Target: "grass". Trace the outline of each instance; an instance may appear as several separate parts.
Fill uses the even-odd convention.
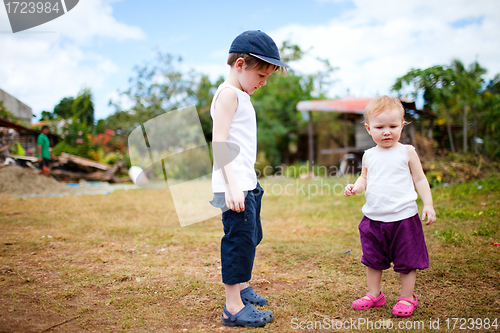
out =
[[[169,192],[159,190],[117,191],[105,196],[93,196],[34,198],[0,198],[0,325],[6,331],[41,331],[58,324],[53,330],[67,332],[91,331],[102,332],[244,332],[245,328],[223,328],[219,318],[224,301],[220,270],[219,242],[223,234],[220,217],[180,229]],[[437,331],[429,329],[430,320],[439,318],[441,331],[445,328],[445,320],[455,318],[500,318],[500,247],[490,244],[500,242],[500,176],[491,176],[478,182],[434,187],[433,194],[438,220],[433,226],[424,226],[431,267],[418,273],[416,292],[419,298],[419,307],[410,319],[402,319],[391,316],[391,308],[399,296],[399,276],[390,270],[384,273],[383,289],[389,302],[386,306],[361,312],[351,309],[351,301],[367,293],[358,229],[364,197],[344,198],[341,190],[348,180],[343,178],[306,180],[294,179],[268,179],[260,181],[265,190],[262,215],[264,238],[258,248],[252,281],[254,288],[268,299],[276,321],[252,332],[289,332],[301,322],[303,328],[318,322],[372,320],[390,320],[396,325],[400,322],[424,322],[426,328],[418,331]],[[344,332],[358,332],[364,330],[347,328]]]

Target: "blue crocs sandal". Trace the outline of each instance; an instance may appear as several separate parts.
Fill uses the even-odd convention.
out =
[[[273,320],[273,316],[271,311],[261,311],[257,310],[248,303],[243,309],[236,314],[232,314],[227,310],[225,304],[223,310],[224,314],[229,318],[225,318],[221,315],[223,325],[234,327],[235,326],[260,327],[265,325]]]
[[[240,293],[243,304],[249,304],[259,306],[264,306],[268,303],[266,298],[256,293],[251,286],[248,287],[240,291]]]

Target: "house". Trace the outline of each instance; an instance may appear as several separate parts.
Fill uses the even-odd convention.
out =
[[[12,122],[0,118],[0,128],[11,129],[15,130],[19,135],[17,140],[20,144],[25,152],[26,156],[37,156],[36,146],[38,135],[42,132],[38,130],[34,130]],[[48,137],[50,142],[50,146],[54,147],[60,140],[59,136],[49,133]],[[4,144],[12,145],[7,140],[3,145],[0,141],[0,149],[6,145]]]
[[[0,88],[0,101],[2,101],[4,108],[22,123],[16,123],[11,119],[4,119],[0,117],[0,127],[3,131],[0,140],[0,149],[4,148],[2,155],[8,154],[8,150],[10,150],[12,145],[17,143],[12,142],[13,139],[19,143],[23,149],[26,156],[37,157],[37,144],[36,144],[38,136],[41,132],[40,130],[35,130],[24,125],[23,124],[31,124],[33,116],[31,107],[25,104],[3,90]],[[50,146],[53,147],[61,140],[56,134],[49,133]],[[18,134],[15,138],[3,133],[9,133],[9,130],[15,130]]]
[[[3,103],[3,105],[6,109],[8,111],[15,117],[28,122],[30,124],[33,117],[32,108],[17,99],[6,92],[0,88],[0,99]]]

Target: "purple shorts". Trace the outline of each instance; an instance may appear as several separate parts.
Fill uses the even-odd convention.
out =
[[[372,220],[364,216],[359,225],[359,229],[363,254],[361,262],[365,265],[376,270],[384,270],[390,268],[392,261],[394,271],[401,273],[406,274],[413,270],[418,269],[422,270],[429,267],[429,260],[421,221],[417,213],[415,216],[398,221],[392,222],[384,222]]]

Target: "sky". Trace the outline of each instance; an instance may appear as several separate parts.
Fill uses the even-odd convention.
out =
[[[134,67],[153,61],[156,50],[183,58],[183,71],[194,70],[209,75],[212,80],[227,75],[229,68],[226,64],[228,49],[233,39],[244,30],[262,30],[271,36],[279,47],[285,40],[298,45],[307,52],[302,60],[290,63],[295,71],[302,74],[315,73],[323,68],[317,58],[328,59],[332,66],[339,68],[333,74],[334,83],[328,93],[329,98],[370,97],[391,93],[390,89],[396,79],[412,69],[449,64],[456,58],[467,64],[477,61],[487,70],[489,79],[500,72],[500,0],[407,0],[403,1],[387,0],[258,0],[254,1],[124,0],[80,0],[76,7],[57,19],[22,32],[12,33],[6,7],[0,6],[0,88],[22,101],[33,109],[33,122],[38,120],[43,110],[52,111],[62,98],[76,95],[85,87],[93,93],[96,119],[105,118],[116,110],[108,102],[120,100],[120,93],[129,87],[129,78],[134,76]]]

